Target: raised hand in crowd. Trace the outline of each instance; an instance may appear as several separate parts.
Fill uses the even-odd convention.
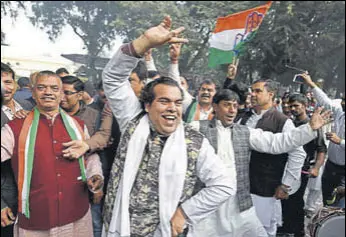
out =
[[[227,76],[228,79],[234,80],[236,76],[237,72],[237,68],[239,63],[239,59],[238,59],[235,57],[233,57],[232,65],[231,63],[228,67]]]
[[[133,41],[133,46],[137,54],[142,55],[146,52],[151,48],[153,48],[157,47],[166,43],[187,43],[188,41],[189,40],[183,38],[179,38],[178,35],[185,29],[184,27],[180,27],[174,30],[171,30],[171,27],[172,21],[170,16],[166,16],[162,22],[157,26],[151,28],[144,32],[145,33],[138,38]]]
[[[152,59],[152,48],[150,49],[144,53],[145,62],[146,61],[151,61]]]
[[[170,55],[170,59],[172,64],[177,64],[180,56],[182,44],[180,43],[174,43],[176,44],[171,44],[170,47],[170,51],[169,49]]]
[[[323,111],[322,113],[323,107],[319,107],[317,108],[316,108],[313,114],[309,123],[312,129],[315,130],[316,130],[331,122],[331,113],[333,113],[329,110]]]
[[[317,86],[312,80],[309,74],[307,73],[309,72],[304,72],[306,73],[299,74],[304,80],[305,84],[306,84],[311,87],[314,88]]]

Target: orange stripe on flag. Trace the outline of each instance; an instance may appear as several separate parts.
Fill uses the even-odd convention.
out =
[[[254,24],[255,29],[257,25],[257,28],[261,23],[265,14],[270,7],[272,3],[272,1],[271,1],[267,3],[267,4],[259,6],[258,7],[247,10],[229,15],[225,17],[219,17],[217,20],[216,26],[213,33],[216,33],[221,32],[226,30],[239,29],[245,29],[248,22],[249,23],[251,23],[252,20]],[[254,15],[254,17],[248,20],[248,16],[253,12],[257,12],[263,14],[263,16],[260,20],[258,15]],[[250,27],[249,24],[248,24],[248,27]]]
[[[31,126],[34,116],[34,111],[31,111],[27,117],[24,122],[19,136],[18,151],[18,208],[21,213],[22,209],[22,195],[24,179],[25,156],[25,148],[30,126]]]

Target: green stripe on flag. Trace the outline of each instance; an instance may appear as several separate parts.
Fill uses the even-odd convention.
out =
[[[210,68],[214,68],[219,65],[222,64],[228,64],[232,63],[233,57],[236,55],[238,58],[244,52],[246,45],[249,41],[253,39],[256,34],[257,31],[255,31],[248,35],[246,39],[237,44],[233,50],[227,50],[229,51],[222,50],[215,48],[210,48],[209,51],[209,61],[208,65]]]
[[[210,48],[209,51],[209,61],[208,65],[210,68],[214,68],[219,65],[222,64],[230,64],[235,54],[233,50],[227,51],[220,50],[215,48]]]

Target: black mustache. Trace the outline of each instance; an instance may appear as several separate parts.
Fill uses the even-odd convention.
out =
[[[55,97],[40,97],[40,99],[47,99],[45,98],[51,99],[55,99]]]

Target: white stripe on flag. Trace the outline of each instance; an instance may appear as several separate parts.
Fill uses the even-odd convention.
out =
[[[226,30],[221,32],[215,33],[213,33],[211,37],[209,42],[211,48],[214,48],[225,51],[233,50],[235,45],[235,41],[237,37],[237,41],[236,44],[240,43],[242,39],[242,35],[244,34],[245,30],[246,29],[234,29],[232,30]],[[243,37],[243,41],[248,35],[247,33],[247,35]]]

